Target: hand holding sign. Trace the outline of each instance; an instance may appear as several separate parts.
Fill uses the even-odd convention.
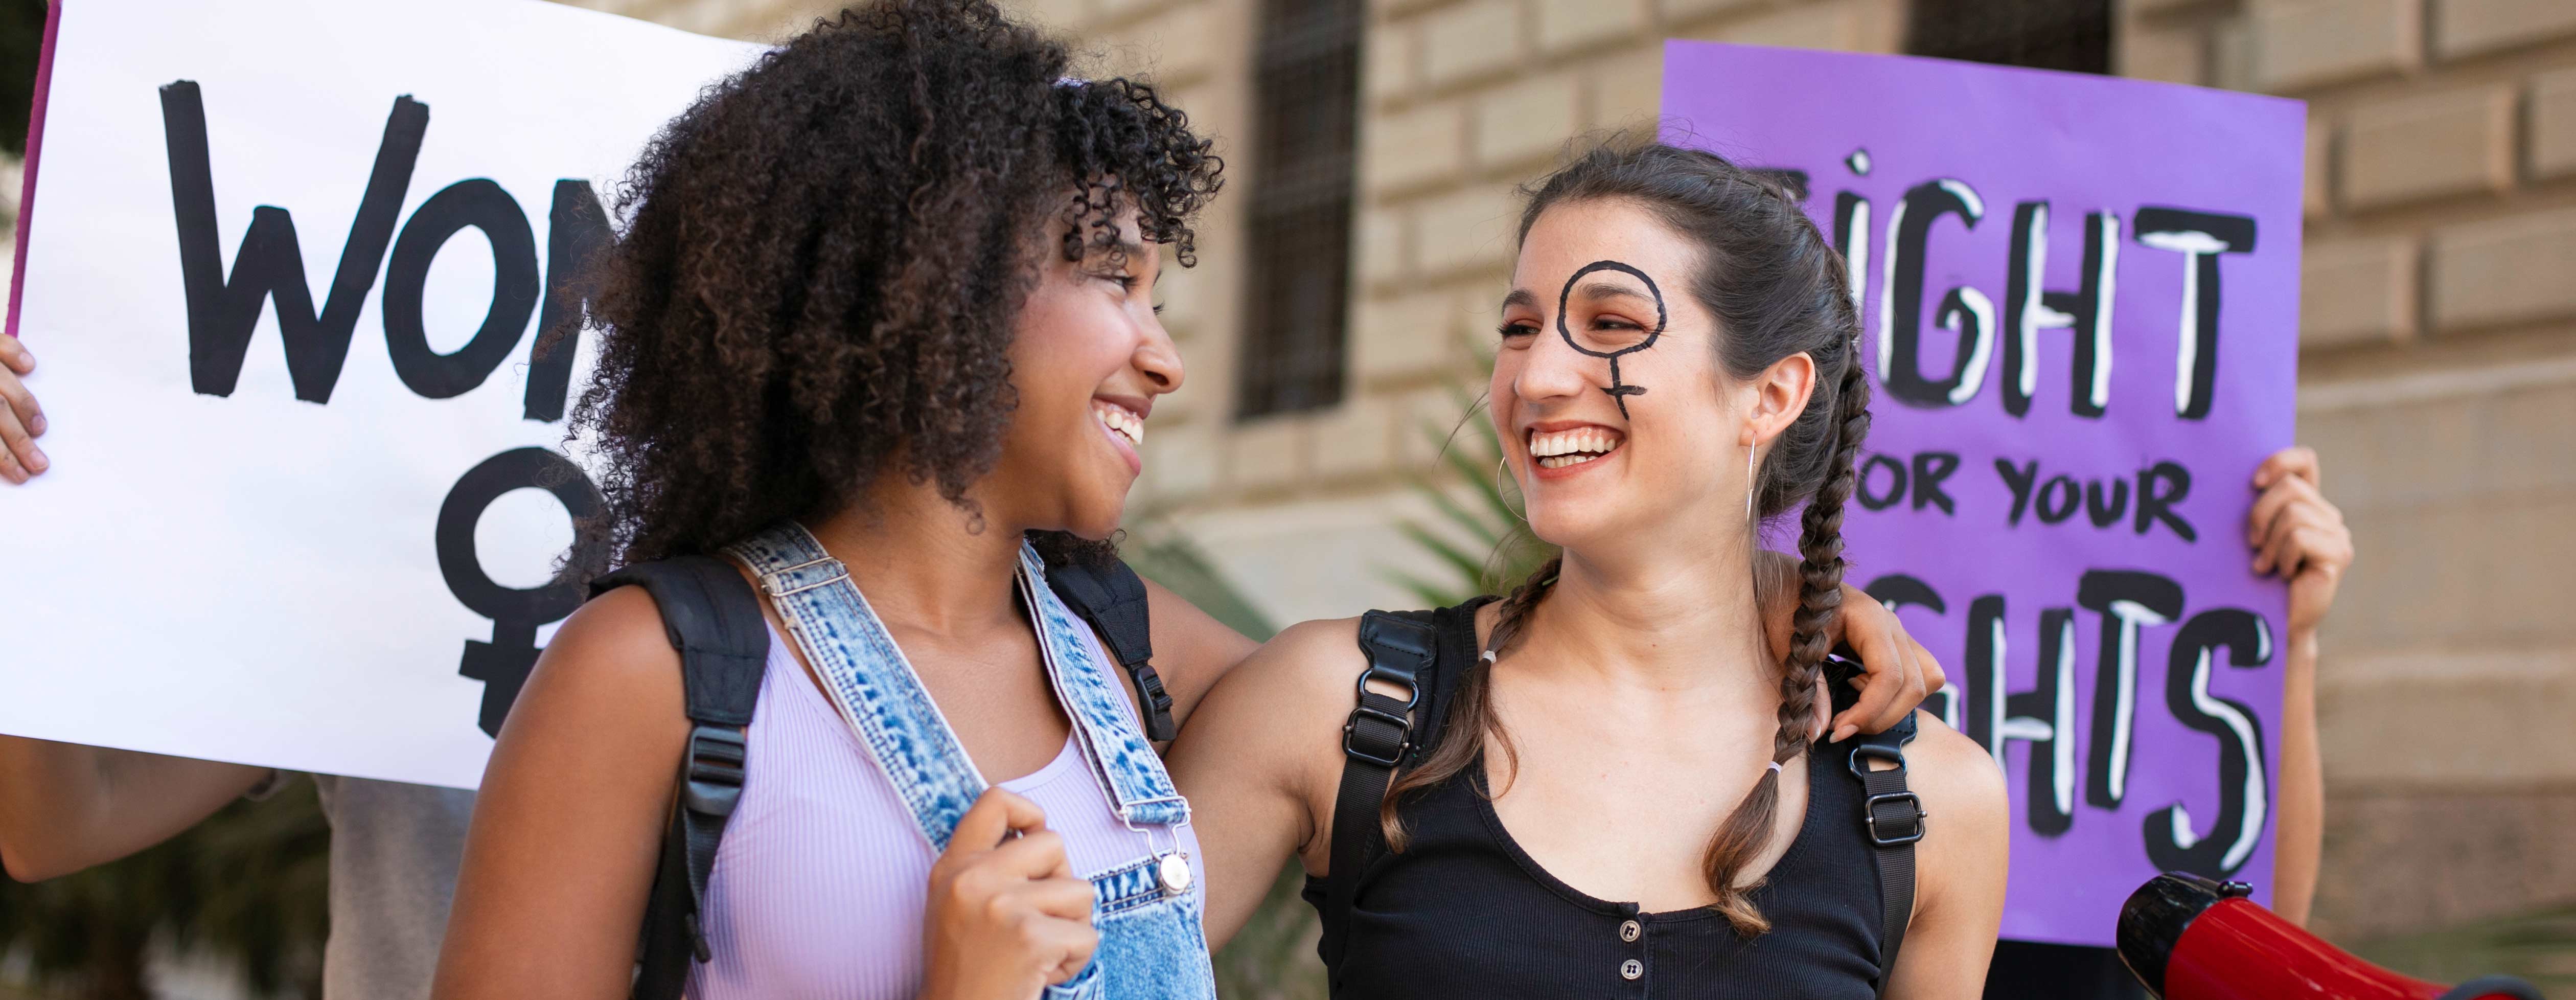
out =
[[[2287,631],[2294,642],[2315,632],[2334,600],[2342,575],[2354,558],[2353,540],[2339,508],[2323,498],[2320,463],[2314,450],[2301,445],[2273,454],[2256,471],[2251,484],[2261,492],[2248,519],[2248,542],[2255,552],[2253,571],[2277,576],[2291,582]]]
[[[35,399],[20,378],[35,370],[35,357],[16,337],[0,335],[0,477],[12,483],[25,483],[32,475],[42,473],[49,466],[49,459],[33,440],[46,431],[45,419]]]

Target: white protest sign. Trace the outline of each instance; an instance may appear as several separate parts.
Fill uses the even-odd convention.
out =
[[[544,585],[575,535],[570,510],[596,507],[596,489],[563,454],[564,414],[587,375],[591,344],[534,358],[540,322],[582,307],[569,266],[610,238],[600,204],[646,140],[709,83],[748,64],[759,48],[533,0],[350,3],[345,0],[63,0],[49,37],[14,328],[42,364],[27,382],[45,406],[52,471],[0,498],[0,733],[460,788],[477,785],[492,740],[478,724],[506,706],[536,649],[578,597]]]

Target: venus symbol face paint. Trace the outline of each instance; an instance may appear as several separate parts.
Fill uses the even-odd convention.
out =
[[[1626,384],[1622,379],[1620,357],[1653,347],[1662,334],[1668,321],[1668,312],[1658,284],[1642,270],[1621,261],[1601,260],[1585,265],[1570,276],[1561,290],[1555,321],[1556,329],[1567,344],[1579,353],[1608,360],[1612,385],[1602,390],[1618,403],[1623,420],[1629,417],[1627,398],[1647,392],[1646,387]],[[1605,350],[1606,345],[1588,344],[1570,329],[1567,322],[1568,305],[1578,283],[1587,275],[1606,271],[1626,274],[1642,282],[1655,308],[1655,322],[1636,343]]]

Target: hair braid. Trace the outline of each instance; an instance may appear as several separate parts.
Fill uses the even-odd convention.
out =
[[[1380,808],[1381,829],[1391,850],[1402,852],[1407,839],[1397,809],[1400,796],[1412,790],[1434,786],[1451,779],[1477,760],[1489,735],[1501,749],[1507,774],[1517,773],[1517,753],[1508,733],[1491,706],[1490,661],[1480,658],[1462,674],[1444,727],[1454,727],[1464,738],[1439,740],[1430,757],[1417,767],[1400,773],[1389,786]],[[1556,581],[1563,563],[1560,555],[1542,564],[1497,604],[1497,619],[1486,643],[1486,651],[1499,658],[1524,632],[1530,615]]]

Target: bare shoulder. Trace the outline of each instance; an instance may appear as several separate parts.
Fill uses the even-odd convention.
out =
[[[1919,710],[1914,714],[1919,735],[1907,749],[1908,785],[1920,798],[1928,817],[1921,849],[1929,856],[1917,871],[1939,871],[1958,878],[2001,880],[2008,832],[2008,799],[2003,775],[1986,749],[1931,714]]]
[[[1281,789],[1309,804],[1319,802],[1317,790],[1339,780],[1341,726],[1354,705],[1356,679],[1364,665],[1357,644],[1357,618],[1306,622],[1289,627],[1252,652],[1218,682],[1181,735],[1174,752],[1176,768],[1188,783],[1247,779]]]
[[[1283,630],[1247,656],[1237,670],[1245,675],[1243,684],[1292,702],[1311,700],[1334,703],[1345,713],[1356,694],[1353,685],[1365,662],[1358,644],[1358,617],[1301,622]],[[1326,697],[1338,691],[1339,697]]]
[[[1258,646],[1257,642],[1220,621],[1186,599],[1155,582],[1146,580],[1155,668],[1172,700],[1175,722],[1183,722],[1214,685]]]
[[[587,735],[601,738],[601,745],[636,750],[668,743],[674,752],[686,735],[685,704],[678,653],[670,644],[657,604],[643,588],[628,585],[592,599],[570,616],[546,647],[504,725],[501,744],[526,741],[539,726],[559,736]]]
[[[2008,804],[2003,776],[1988,751],[1970,738],[1949,727],[1941,718],[1918,709],[1915,714],[1918,735],[1906,752],[1910,786],[1925,801],[1927,810],[1939,805],[1966,819],[1993,819],[1999,830]]]

